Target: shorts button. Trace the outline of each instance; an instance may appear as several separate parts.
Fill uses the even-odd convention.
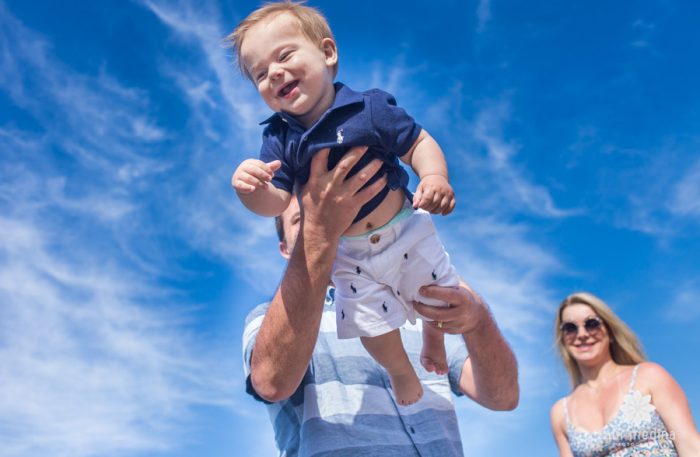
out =
[[[370,236],[369,241],[373,244],[375,244],[379,242],[381,238],[382,237],[378,234],[374,234]]]

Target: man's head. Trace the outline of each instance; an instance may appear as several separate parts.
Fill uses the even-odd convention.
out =
[[[275,217],[275,225],[279,241],[279,247],[281,255],[288,260],[294,248],[298,235],[300,227],[300,210],[298,201],[296,196],[292,196],[290,203],[286,210],[279,216]]]

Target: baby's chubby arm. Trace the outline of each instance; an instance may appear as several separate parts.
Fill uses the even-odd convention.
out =
[[[446,160],[440,146],[426,131],[422,130],[415,142],[409,151],[399,158],[405,163],[411,166],[420,178],[420,182],[414,195],[413,204],[414,208],[421,208],[434,214],[448,215],[456,205],[454,192],[449,182]]]
[[[242,203],[250,210],[261,216],[272,217],[280,215],[289,205],[291,194],[285,190],[276,188],[271,182],[275,172],[282,165],[278,159],[267,163],[257,159],[246,159],[236,169],[231,179],[231,183]]]

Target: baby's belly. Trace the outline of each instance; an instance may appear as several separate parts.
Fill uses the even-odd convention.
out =
[[[406,199],[406,194],[400,189],[390,192],[380,205],[364,218],[351,225],[343,235],[348,236],[357,236],[380,227],[387,223],[401,210]]]

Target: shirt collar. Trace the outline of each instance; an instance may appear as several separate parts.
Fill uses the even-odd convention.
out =
[[[334,83],[334,87],[336,94],[332,105],[327,112],[330,112],[343,107],[357,103],[360,103],[364,100],[362,94],[352,90],[341,82]],[[293,126],[301,126],[297,120],[290,114],[282,112],[277,112],[259,124],[262,125],[269,124],[276,120],[278,120],[289,124]],[[307,130],[302,127],[301,130]]]

